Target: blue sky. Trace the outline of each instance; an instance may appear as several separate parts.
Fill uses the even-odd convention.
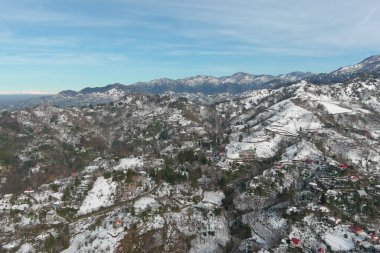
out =
[[[67,0],[63,1],[45,0],[1,0],[0,27],[0,93],[28,91],[56,92],[67,89],[79,90],[88,86],[101,86],[117,82],[128,84],[162,77],[179,78],[201,74],[218,76],[229,75],[240,71],[256,74],[277,74],[295,71],[329,72],[341,66],[355,63],[371,55],[380,53],[380,1],[376,0],[301,0],[159,0]]]

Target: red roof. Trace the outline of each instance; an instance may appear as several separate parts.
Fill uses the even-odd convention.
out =
[[[371,239],[376,241],[377,240],[380,238],[374,233],[373,233],[371,234],[370,235]]]
[[[292,244],[298,246],[300,246],[301,242],[301,240],[297,238],[293,237],[291,240]]]
[[[364,229],[360,227],[356,226],[353,226],[352,228],[353,232],[358,233],[364,232]]]
[[[348,165],[346,164],[341,164],[340,163],[339,168],[344,168],[344,169],[348,168]]]
[[[321,248],[318,249],[318,253],[325,253],[325,249],[321,247]]]
[[[119,218],[115,218],[113,222],[113,225],[116,226],[121,226],[122,224],[122,220]]]

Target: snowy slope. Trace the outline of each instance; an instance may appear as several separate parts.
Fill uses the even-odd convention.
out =
[[[103,177],[98,177],[94,184],[93,188],[89,192],[82,204],[77,214],[85,214],[96,210],[102,207],[106,207],[112,205],[115,196],[115,192],[117,184],[110,179],[106,179]]]

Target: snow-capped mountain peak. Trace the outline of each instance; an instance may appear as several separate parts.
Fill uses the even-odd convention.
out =
[[[332,74],[336,75],[345,74],[352,74],[356,72],[379,72],[380,70],[380,55],[375,55],[370,57],[369,57],[357,64],[351,65],[352,66],[347,66],[340,68],[337,70],[332,72]]]

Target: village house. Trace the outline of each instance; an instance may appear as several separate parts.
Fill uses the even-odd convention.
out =
[[[373,193],[379,195],[380,197],[380,185],[375,185],[373,188]]]
[[[358,176],[352,175],[354,176],[350,176],[350,180],[351,182],[355,182],[359,181],[360,178]]]
[[[59,200],[58,200],[54,202],[53,201],[52,208],[56,210],[57,209],[61,208],[63,204],[63,202]]]
[[[123,224],[122,220],[120,218],[116,217],[113,221],[113,226],[114,228],[118,228],[122,226]]]
[[[366,190],[357,190],[357,194],[358,193],[360,198],[365,198],[369,195],[364,191]]]
[[[315,189],[318,187],[317,183],[311,182],[309,184],[310,188]]]
[[[295,237],[294,236],[291,240],[291,245],[294,247],[301,247],[301,240]]]
[[[372,242],[377,244],[378,243],[380,242],[380,238],[379,237],[376,233],[373,232],[369,234],[366,236],[367,239]]]
[[[34,193],[34,190],[30,187],[29,187],[24,190],[24,194],[30,194]]]
[[[280,163],[276,163],[275,165],[275,169],[280,170],[282,169],[282,164]]]
[[[334,190],[327,190],[326,192],[326,196],[329,197],[335,197],[339,195],[338,191]]]
[[[330,212],[329,208],[328,208],[324,206],[320,206],[318,210],[323,213],[329,213]]]
[[[332,225],[336,225],[340,224],[342,220],[338,218],[332,217],[334,216],[331,216],[327,217],[328,224],[329,223]]]
[[[39,235],[36,237],[37,242],[38,241],[43,242],[52,235],[49,233],[43,233]]]
[[[339,164],[339,166],[338,167],[343,170],[348,169],[348,165],[346,164]]]
[[[358,226],[353,226],[351,227],[352,233],[353,231],[356,235],[365,234],[364,229]]]
[[[46,214],[46,220],[48,223],[52,223],[56,220],[57,216],[56,210],[55,212],[52,208],[51,210],[49,210]]]

